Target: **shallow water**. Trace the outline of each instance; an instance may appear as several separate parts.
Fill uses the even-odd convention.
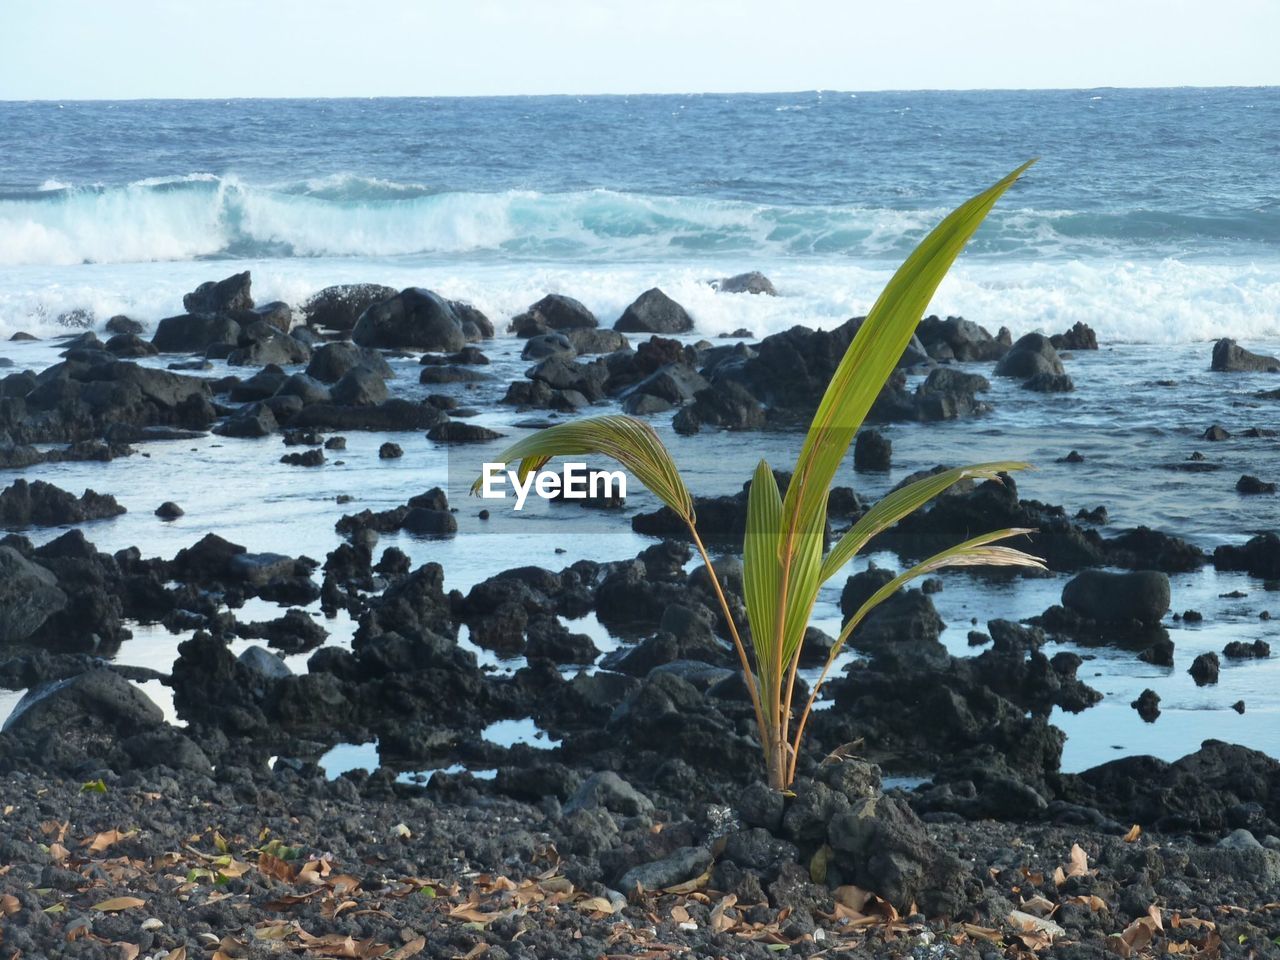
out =
[[[894,443],[894,469],[886,476],[842,470],[838,480],[875,499],[912,470],[964,460],[1026,458],[1038,468],[1018,478],[1021,495],[1075,509],[1106,505],[1115,530],[1144,524],[1185,537],[1206,548],[1280,526],[1280,499],[1237,495],[1234,482],[1242,472],[1280,480],[1280,441],[1268,438],[1206,443],[1198,437],[1214,421],[1232,430],[1273,423],[1272,402],[1252,398],[1280,378],[1267,375],[1209,373],[1209,343],[1178,346],[1115,345],[1065,361],[1078,389],[1067,395],[1040,395],[993,378],[989,415],[941,424],[898,424],[884,428]],[[484,445],[443,448],[416,434],[398,435],[405,457],[385,462],[376,456],[384,435],[351,432],[347,450],[330,452],[327,465],[307,470],[278,463],[284,449],[278,437],[247,441],[215,437],[144,445],[139,454],[112,463],[54,464],[25,472],[76,492],[87,487],[114,494],[129,512],[117,518],[84,525],[85,535],[106,552],[137,545],[145,556],[171,556],[211,531],[253,549],[322,558],[341,542],[332,525],[345,513],[391,508],[432,486],[447,484],[461,530],[456,538],[432,541],[401,533],[383,537],[379,546],[397,545],[417,564],[431,560],[444,565],[446,588],[463,590],[504,568],[528,563],[557,570],[578,559],[611,560],[632,557],[652,541],[630,531],[630,517],[656,506],[650,495],[634,486],[623,511],[603,512],[533,501],[518,515],[508,502],[484,502],[465,496],[465,485],[507,439]],[[1280,754],[1280,657],[1237,664],[1224,660],[1220,683],[1198,689],[1185,671],[1196,653],[1221,649],[1229,640],[1276,639],[1280,629],[1258,615],[1269,608],[1280,614],[1280,597],[1244,575],[1207,569],[1173,576],[1173,612],[1197,608],[1205,623],[1166,622],[1177,649],[1174,669],[1151,667],[1131,653],[1103,648],[1077,649],[1087,659],[1080,676],[1105,694],[1103,703],[1077,716],[1058,713],[1054,718],[1068,734],[1063,768],[1075,771],[1124,754],[1149,753],[1172,760],[1213,736]],[[694,489],[701,494],[728,494],[739,488],[760,456],[788,469],[800,437],[790,433],[674,435],[665,414],[653,419]],[[992,618],[1028,618],[1056,602],[1067,577],[991,583],[951,572],[935,602],[948,627],[942,638],[955,655],[970,655],[966,632]],[[517,356],[522,342],[502,336],[484,348],[493,359],[494,383],[440,388],[483,410],[476,420],[515,438],[513,423],[529,416],[491,404],[528,364]],[[157,625],[135,625],[117,660],[166,672],[182,639]],[[838,602],[842,576],[824,588],[813,622],[834,635],[840,625]],[[18,365],[39,368],[57,357],[52,344],[11,344]],[[1161,718],[1145,725],[1128,704],[1147,686],[1161,695]],[[1195,449],[1224,466],[1214,473],[1175,472],[1161,466],[1184,460]],[[567,624],[606,651],[619,643],[591,616]],[[415,362],[401,360],[393,390],[407,396],[421,395]],[[511,672],[523,662],[474,648],[463,629],[460,641],[494,671]],[[354,626],[345,614],[324,622],[331,643],[349,645]],[[269,619],[282,608],[252,599],[236,614],[241,621]],[[164,523],[151,514],[164,499],[181,503],[187,515]],[[874,562],[896,567],[893,554],[856,558],[849,573]],[[148,683],[145,688],[173,715],[167,688]],[[1086,457],[1082,465],[1056,462],[1072,448]],[[294,671],[304,671],[308,653],[285,658]],[[23,531],[42,543],[62,530]],[[0,692],[0,717],[14,697]],[[1219,597],[1237,590],[1248,594],[1240,600]],[[236,653],[257,641],[234,641]],[[354,503],[337,504],[339,494],[352,495]],[[1252,345],[1280,352],[1278,342]],[[1230,708],[1243,698],[1244,716]],[[989,375],[989,363],[970,366]]]

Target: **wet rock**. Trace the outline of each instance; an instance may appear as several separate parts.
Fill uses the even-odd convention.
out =
[[[682,306],[655,287],[645,292],[626,308],[614,326],[616,331],[666,334],[687,332],[693,329],[693,321]]]
[[[1060,792],[1064,799],[1095,808],[1125,824],[1137,823],[1145,828],[1169,832],[1188,831],[1219,836],[1228,829],[1244,825],[1236,819],[1236,811],[1251,803],[1259,807],[1247,826],[1258,833],[1277,833],[1277,823],[1280,819],[1280,762],[1248,748],[1207,739],[1198,750],[1170,764],[1147,755],[1121,758],[1074,775],[1061,776]]]
[[[320,382],[305,374],[294,374],[284,381],[277,390],[275,396],[284,397],[296,397],[305,405],[309,404],[330,402],[332,398],[330,390]]]
[[[275,331],[267,333],[263,327],[259,327],[251,337],[242,334],[240,346],[229,353],[226,359],[229,366],[260,366],[266,364],[290,365],[308,363],[311,357],[311,348],[297,338]]]
[[[0,645],[21,643],[33,634],[52,616],[65,608],[68,603],[68,596],[59,586],[56,576],[46,568],[27,559],[11,547],[0,545]]]
[[[1220,668],[1220,662],[1216,653],[1206,652],[1197,656],[1188,671],[1199,686],[1218,683]]]
[[[251,296],[251,278],[249,270],[218,281],[209,281],[201,284],[193,291],[183,296],[183,307],[191,314],[214,314],[232,311],[246,311],[254,309],[254,302]]]
[[[1167,574],[1154,571],[1115,573],[1090,569],[1077,575],[1063,588],[1062,601],[1064,606],[1094,621],[1111,622],[1134,621],[1148,625],[1157,624],[1168,610],[1170,603],[1170,586]]]
[[[977,324],[959,317],[949,317],[943,320],[934,315],[921,321],[917,329],[917,336],[931,358],[939,360],[952,359],[966,362],[998,360],[1010,349],[1011,341],[1007,330],[1002,329],[999,336],[993,337],[988,331]]]
[[[1074,383],[1068,375],[1062,374],[1039,373],[1027,380],[1021,385],[1022,389],[1043,393],[1065,393],[1074,391]]]
[[[213,428],[213,432],[221,436],[236,438],[259,438],[268,436],[279,429],[278,421],[269,406],[264,403],[254,403],[243,408],[235,414]]]
[[[530,338],[552,331],[594,328],[598,326],[597,319],[591,311],[576,299],[560,294],[549,294],[530,306],[522,313],[512,318],[510,330],[522,338]]]
[[[392,398],[373,406],[351,406],[323,403],[308,405],[290,419],[291,425],[297,428],[308,428],[326,430],[363,430],[393,432],[426,430],[443,421],[446,415],[434,404],[427,402],[418,403],[397,398]]]
[[[177,504],[171,501],[164,501],[155,511],[155,515],[163,520],[174,520],[179,518],[184,515],[185,511]]]
[[[524,651],[527,658],[542,658],[557,664],[591,664],[599,655],[599,651],[590,637],[584,634],[571,632],[555,617],[539,616],[530,620],[526,628],[527,643]]]
[[[1051,336],[1050,341],[1056,350],[1098,350],[1098,342],[1096,334],[1087,324],[1077,321],[1070,329],[1063,333]]]
[[[379,449],[379,458],[384,460],[391,459],[400,459],[403,455],[403,449],[397,444],[390,442],[384,442]]]
[[[106,332],[115,335],[141,335],[145,330],[145,325],[124,315],[115,315],[107,320],[104,326]]]
[[[628,349],[630,343],[624,335],[615,330],[594,328],[575,328],[564,331],[563,334],[577,353],[581,355],[594,354],[606,354]]]
[[[290,609],[282,617],[267,621],[258,621],[237,626],[237,635],[246,639],[265,639],[269,646],[282,650],[289,654],[305,652],[320,646],[328,636],[328,632],[304,611],[299,609]]]
[[[357,320],[369,307],[396,296],[398,291],[393,288],[375,284],[359,284],[336,285],[324,288],[306,300],[301,307],[305,324],[309,326],[320,327],[347,333],[354,327]]]
[[[224,315],[187,314],[165,318],[158,323],[151,342],[156,350],[163,353],[200,353],[219,346],[228,350],[236,348],[241,335],[241,327],[235,320]]]
[[[1262,579],[1280,579],[1280,538],[1274,533],[1269,532],[1254,537],[1242,546],[1223,545],[1216,548],[1213,555],[1213,563],[1218,570],[1231,570],[1246,571],[1252,576]]]
[[[125,358],[132,358],[155,355],[158,351],[154,345],[134,334],[117,334],[109,339],[104,346],[106,350],[115,356]]]
[[[419,382],[425,384],[479,383],[488,381],[492,379],[489,375],[468,367],[458,366],[426,366],[420,371]]]
[[[1237,492],[1247,495],[1274,494],[1277,488],[1275,483],[1261,481],[1255,476],[1246,474],[1241,476],[1236,485]]]
[[[1224,338],[1217,341],[1214,345],[1211,362],[1211,370],[1219,372],[1280,372],[1280,360],[1270,356],[1253,353],[1239,346],[1235,340]]]
[[[522,359],[540,360],[552,356],[561,356],[567,359],[572,359],[577,355],[577,351],[567,337],[559,333],[547,333],[532,336],[525,345],[521,353]]]
[[[325,344],[315,349],[306,370],[307,375],[324,383],[335,383],[352,370],[359,367],[363,367],[384,378],[391,378],[394,374],[384,358],[377,350],[358,346],[350,342],[340,341]]]
[[[357,366],[346,373],[331,389],[331,396],[335,403],[350,406],[367,407],[380,405],[387,400],[389,393],[383,378],[365,366]]]
[[[247,648],[236,658],[239,663],[254,673],[268,680],[277,680],[291,676],[292,672],[281,657],[260,646],[255,645]]]
[[[1064,369],[1057,352],[1049,338],[1037,333],[1031,333],[1025,335],[1015,342],[1008,352],[996,365],[995,372],[997,376],[1013,377],[1028,380],[1040,374],[1060,375],[1064,374]]]
[[[126,512],[113,496],[100,494],[88,489],[79,497],[41,480],[30,482],[19,478],[0,493],[0,523],[10,526],[58,526],[114,517]]]
[[[420,288],[408,288],[395,296],[369,306],[356,322],[351,338],[359,346],[444,352],[455,352],[466,346],[468,337],[456,304],[431,291]]]
[[[696,434],[703,426],[738,431],[759,429],[765,426],[766,418],[765,410],[757,399],[743,386],[733,381],[726,381],[695,393],[692,404],[681,409],[672,422],[677,433],[684,435]]]
[[[1231,641],[1224,647],[1223,655],[1229,659],[1265,659],[1270,657],[1271,651],[1270,645],[1267,641],[1259,639],[1249,643],[1241,641]]]
[[[317,467],[325,464],[326,459],[322,451],[318,449],[313,449],[303,452],[297,452],[286,454],[280,458],[280,462],[287,465],[305,467]]]
[[[447,421],[434,426],[427,434],[427,438],[436,442],[450,444],[483,443],[502,438],[505,435],[478,425],[456,421]]]
[[[769,278],[758,271],[753,271],[713,281],[712,285],[719,293],[738,293],[761,294],[769,296],[777,296],[777,292]]]
[[[1154,723],[1160,714],[1159,705],[1161,698],[1152,689],[1145,689],[1138,698],[1131,703],[1131,707],[1136,710],[1145,723]]]
[[[891,467],[892,442],[876,430],[868,428],[860,431],[857,435],[854,448],[854,469],[861,472],[887,472]]]

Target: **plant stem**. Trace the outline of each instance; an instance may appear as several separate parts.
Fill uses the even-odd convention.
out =
[[[692,520],[686,521],[695,545],[702,559],[726,620],[734,646],[739,658],[745,684],[751,700],[765,756],[771,786],[775,786],[774,781],[784,774],[785,766],[775,770],[775,756],[778,751],[778,738],[766,722],[756,681],[756,676],[750,665],[748,656],[713,564]],[[781,754],[785,757],[785,745]]]

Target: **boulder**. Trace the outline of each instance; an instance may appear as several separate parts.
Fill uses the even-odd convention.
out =
[[[377,350],[361,347],[346,341],[326,343],[314,349],[306,374],[323,383],[335,383],[354,368],[363,367],[385,378],[394,377],[393,372],[382,355]]]
[[[88,489],[79,497],[41,480],[30,482],[19,478],[0,494],[0,523],[16,526],[54,526],[79,523],[118,516],[127,511],[110,495],[102,495]]]
[[[1217,341],[1213,349],[1211,363],[1211,370],[1219,372],[1280,372],[1280,359],[1265,355],[1253,353],[1239,346],[1234,339],[1223,338]]]
[[[627,338],[616,330],[593,328],[574,328],[562,333],[578,354],[605,354],[627,349],[629,345]]]
[[[693,321],[682,306],[655,287],[645,292],[626,308],[614,326],[615,330],[626,332],[669,334],[687,332],[693,329]]]
[[[548,294],[512,319],[509,329],[520,337],[529,338],[553,331],[594,328],[598,326],[597,318],[588,308],[576,299],[560,294]]]
[[[827,827],[827,842],[835,853],[834,863],[844,880],[880,896],[904,913],[916,905],[928,916],[950,915],[964,902],[966,870],[956,857],[930,839],[923,825],[905,802],[892,797],[879,796],[855,800],[845,812],[836,814]]]
[[[1026,334],[1015,342],[1008,352],[997,364],[994,371],[997,376],[1013,377],[1027,380],[1043,373],[1059,376],[1065,372],[1057,352],[1049,338],[1037,333]]]
[[[1157,625],[1170,607],[1170,584],[1167,574],[1155,571],[1139,571],[1120,573],[1097,570],[1086,570],[1073,578],[1064,588],[1062,594],[1063,606],[1093,621],[1104,623],[1136,621],[1145,625]]]
[[[466,443],[482,443],[501,438],[505,435],[479,425],[456,421],[446,421],[431,428],[427,434],[427,438],[436,442],[453,444]]]
[[[999,335],[994,338],[984,327],[960,317],[949,317],[944,320],[931,315],[920,322],[916,335],[930,357],[936,360],[957,360],[965,362],[998,360],[1008,352],[1011,344],[1008,331],[1002,328]]]
[[[712,282],[713,287],[720,293],[738,293],[761,294],[769,296],[777,296],[776,290],[770,279],[758,271],[752,271],[717,280]]]
[[[530,336],[521,353],[521,358],[528,360],[538,360],[557,355],[570,359],[574,358],[577,354],[577,350],[565,335],[558,333],[544,333]]]
[[[68,596],[59,586],[56,576],[45,567],[28,560],[10,546],[0,546],[0,646],[21,643],[38,630],[46,620],[66,607],[68,603]]]
[[[1213,652],[1205,652],[1196,657],[1188,671],[1198,686],[1215,684],[1219,681],[1220,663],[1218,655]]]
[[[365,366],[357,366],[347,372],[331,389],[330,393],[334,403],[350,406],[375,406],[387,400],[389,393],[383,378],[375,372]]]
[[[376,284],[361,283],[337,285],[324,288],[306,300],[301,307],[305,323],[309,326],[319,327],[346,333],[352,330],[360,316],[373,305],[396,296],[399,292],[393,288]]]
[[[239,323],[225,315],[187,314],[162,319],[157,326],[151,342],[158,352],[191,353],[205,352],[214,347],[235,348],[239,342],[242,330]]]
[[[106,332],[115,335],[139,335],[144,332],[145,328],[143,324],[124,315],[117,315],[110,318],[104,326]]]
[[[105,344],[104,348],[114,356],[124,358],[132,358],[155,355],[159,351],[153,344],[132,333],[113,335]]]
[[[468,338],[455,304],[432,291],[420,288],[408,288],[395,296],[369,306],[356,322],[351,338],[359,346],[398,349],[410,349],[439,352],[455,352],[466,346]]]
[[[1053,346],[1059,350],[1098,350],[1098,343],[1096,333],[1087,324],[1077,321],[1070,329],[1063,333],[1053,335],[1050,339]]]
[[[855,470],[861,472],[886,472],[890,470],[891,464],[892,443],[877,430],[867,428],[859,431],[856,438],[854,449],[854,462]]]
[[[200,285],[192,292],[183,296],[183,307],[191,314],[213,314],[231,311],[246,311],[254,309],[254,302],[250,293],[251,279],[249,270],[218,281],[209,281]]]
[[[114,741],[160,728],[164,721],[162,711],[147,695],[113,670],[99,668],[31,690],[17,705],[3,727],[5,733],[32,743],[47,739],[85,741],[104,747],[114,746]]]
[[[1246,571],[1252,576],[1263,579],[1280,579],[1280,539],[1275,532],[1268,532],[1254,537],[1242,546],[1223,545],[1216,548],[1213,555],[1213,563],[1218,570],[1235,570]]]

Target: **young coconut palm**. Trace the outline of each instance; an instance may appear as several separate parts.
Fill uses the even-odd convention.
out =
[[[829,669],[855,629],[873,609],[907,582],[946,567],[997,565],[1043,567],[1039,559],[996,542],[1030,531],[1012,528],[982,535],[943,551],[898,575],[867,600],[844,625],[797,719],[792,701],[803,639],[820,587],[846,565],[872,538],[963,479],[988,479],[1029,466],[1018,462],[986,463],[939,472],[890,493],[861,518],[824,554],[828,493],[835,475],[865,417],[903,353],[944,275],[998,198],[1030,166],[1029,162],[953,211],[920,244],[890,280],[850,344],[814,416],[784,498],[767,463],[761,460],[750,484],[743,562],[745,598],[751,645],[749,653],[697,529],[693,501],[672,458],[654,431],[645,422],[623,415],[592,417],[544,429],[512,445],[499,457],[504,463],[518,460],[521,480],[556,456],[600,454],[619,462],[686,523],[705,564],[724,614],[754,708],[769,784],[780,790],[792,783],[807,721]]]

